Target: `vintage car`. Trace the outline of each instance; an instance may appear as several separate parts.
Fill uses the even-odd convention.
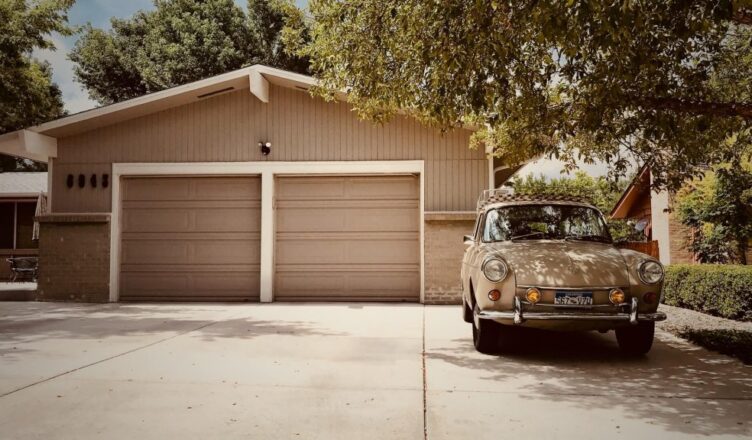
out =
[[[478,351],[486,353],[502,351],[513,345],[515,326],[557,330],[596,330],[604,332],[614,329],[620,349],[631,355],[646,354],[652,346],[656,321],[664,320],[667,316],[657,310],[661,297],[664,271],[659,261],[645,254],[615,247],[602,214],[596,207],[586,201],[564,197],[535,197],[510,195],[498,190],[485,191],[479,200],[477,218],[474,233],[463,238],[467,247],[463,258],[461,271],[463,319],[472,325],[473,342]]]

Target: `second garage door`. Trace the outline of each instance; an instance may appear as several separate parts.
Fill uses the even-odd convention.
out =
[[[276,178],[276,226],[274,300],[420,301],[419,178],[412,175],[395,176],[310,176]]]
[[[135,177],[123,179],[122,200],[120,300],[190,301],[257,301],[259,297],[260,225],[260,179],[256,177]]]

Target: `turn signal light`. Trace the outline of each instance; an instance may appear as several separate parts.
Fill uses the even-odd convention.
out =
[[[538,289],[533,287],[534,288],[529,288],[526,293],[526,297],[527,299],[531,304],[535,304],[541,300],[541,293]]]
[[[499,290],[493,289],[495,290],[491,290],[488,294],[488,298],[492,301],[497,301],[499,300],[501,296],[501,292]]]
[[[624,303],[626,299],[625,293],[620,289],[616,288],[617,289],[612,289],[609,294],[609,299],[612,303],[616,305]]]
[[[657,296],[654,292],[649,292],[644,295],[643,296],[643,301],[647,304],[652,304],[656,302]]]

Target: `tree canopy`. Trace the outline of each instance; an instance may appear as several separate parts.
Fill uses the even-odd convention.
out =
[[[736,263],[747,264],[746,254],[749,242],[752,238],[752,164],[736,161],[731,163],[714,167],[701,179],[697,179],[690,183],[677,194],[675,208],[681,221],[695,230],[689,242],[689,247],[703,263]]]
[[[68,36],[72,31],[67,25],[67,12],[75,0],[5,0],[0,3],[0,134],[43,122],[59,117],[64,113],[61,93],[58,87],[52,81],[50,65],[32,58],[32,52],[36,49],[56,49],[49,36],[53,31]],[[20,168],[38,168],[25,161],[4,156],[0,160],[0,169],[10,171]]]
[[[400,109],[408,110],[424,121],[445,129],[469,123],[481,128],[472,140],[492,146],[495,155],[513,163],[542,156],[556,156],[574,167],[576,159],[608,162],[614,175],[625,175],[632,159],[650,165],[656,186],[677,189],[687,178],[701,174],[706,164],[723,162],[739,155],[750,142],[752,114],[752,11],[749,0],[639,0],[608,2],[597,0],[541,1],[525,0],[489,1],[443,0],[311,0],[311,16],[289,16],[284,40],[300,54],[310,57],[312,69],[322,82],[317,93],[330,98],[335,91],[346,90],[360,115],[380,122],[391,117]],[[306,44],[300,37],[304,22],[311,26],[311,44]]]
[[[549,179],[542,175],[529,174],[525,177],[516,176],[506,184],[512,187],[517,194],[530,195],[548,195],[552,196],[563,195],[580,197],[589,200],[602,212],[608,214],[613,208],[628,185],[630,180],[626,179],[615,181],[610,181],[602,176],[595,178],[583,171],[579,170],[571,177],[564,177]],[[642,241],[646,238],[634,228],[629,222],[622,220],[610,220],[608,226],[613,239],[619,241]]]
[[[76,63],[75,75],[88,91],[91,98],[102,104],[113,103],[227,72],[248,65],[259,63],[303,73],[307,73],[308,63],[307,58],[290,55],[285,51],[279,37],[288,5],[284,8],[273,0],[248,0],[248,14],[231,0],[155,0],[155,10],[140,11],[128,19],[111,19],[112,29],[107,31],[88,26],[69,56]]]

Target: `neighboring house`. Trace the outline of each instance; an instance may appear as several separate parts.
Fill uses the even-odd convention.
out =
[[[7,280],[11,277],[10,269],[7,259],[13,257],[37,256],[38,252],[37,240],[33,239],[34,231],[34,219],[39,195],[47,190],[47,172],[6,172],[0,174],[0,280]]]
[[[263,66],[255,66],[56,120],[0,137],[0,152],[49,162],[51,212],[41,218],[39,298],[93,301],[157,300],[204,301],[288,301],[349,300],[448,303],[460,301],[459,278],[464,234],[471,233],[479,194],[513,172],[488,157],[485,152],[468,149],[471,128],[459,128],[444,134],[403,115],[382,126],[359,120],[341,95],[338,102],[326,102],[307,93],[315,83],[312,78]]]
[[[660,259],[664,265],[673,264],[697,264],[694,254],[687,248],[692,232],[690,228],[680,222],[675,213],[671,211],[672,195],[665,191],[657,192],[650,190],[650,169],[644,165],[624,192],[612,211],[610,217],[614,219],[631,219],[637,224],[642,221],[645,226],[644,230],[647,241],[657,243]]]

